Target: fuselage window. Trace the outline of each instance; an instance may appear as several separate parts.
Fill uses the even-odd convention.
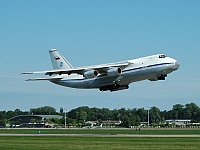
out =
[[[167,56],[163,55],[159,55],[159,58],[165,58]]]

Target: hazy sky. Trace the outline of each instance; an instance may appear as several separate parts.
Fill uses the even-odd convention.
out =
[[[55,108],[59,111],[60,107],[66,108],[68,111],[77,107],[84,106],[114,109],[118,107],[129,108],[138,108],[150,106],[155,106],[163,110],[168,110],[172,108],[174,104],[185,104],[193,102],[200,106],[200,8],[200,1],[196,0],[191,1],[187,0],[151,0],[126,0],[122,1],[114,0],[61,0],[57,1],[49,0],[20,0],[16,1],[8,0],[0,0],[0,50],[1,54],[0,65],[0,110],[11,110],[20,109],[24,111],[33,108],[45,106],[51,106]],[[62,55],[74,66],[83,66],[120,61],[160,53],[164,53],[169,56],[178,60],[181,65],[179,69],[168,76],[165,81],[152,82],[148,81],[144,81],[131,84],[129,89],[116,92],[101,92],[98,90],[87,90],[73,89],[56,85],[46,81],[27,82],[24,80],[31,76],[20,76],[20,73],[26,71],[36,71],[52,69],[50,60],[48,50],[56,47]]]

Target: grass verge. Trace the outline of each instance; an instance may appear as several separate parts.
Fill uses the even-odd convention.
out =
[[[37,149],[44,150],[62,150],[66,149],[71,150],[81,150],[85,149],[90,150],[96,149],[94,150],[103,150],[107,149],[111,150],[132,149],[137,149],[137,150],[141,149],[145,150],[150,149],[156,150],[161,149],[168,150],[166,149],[175,150],[195,150],[199,149],[200,145],[200,138],[148,138],[144,137],[140,138],[132,137],[60,137],[56,136],[40,137],[28,137],[18,136],[20,137],[13,136],[7,137],[0,137],[0,149],[3,150],[39,150]]]

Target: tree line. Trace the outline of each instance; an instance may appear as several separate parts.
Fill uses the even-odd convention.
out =
[[[66,112],[66,123],[69,125],[86,125],[87,120],[88,121],[98,121],[100,125],[102,121],[116,120],[121,121],[121,126],[125,127],[136,126],[140,125],[142,121],[143,122],[147,122],[148,120],[148,110],[149,112],[149,122],[151,125],[156,124],[160,124],[164,122],[165,120],[174,119],[190,119],[192,123],[193,122],[200,122],[200,108],[194,103],[190,103],[185,105],[179,104],[177,104],[173,105],[172,109],[167,111],[167,110],[162,111],[158,108],[154,106],[150,108],[149,109],[149,110],[143,108],[139,108],[127,109],[123,108],[111,110],[107,108],[90,108],[86,106],[84,106],[70,110],[69,112]],[[62,125],[64,125],[65,121],[65,113],[62,107],[60,108],[60,112],[56,112],[55,108],[48,106],[44,106],[46,107],[35,108],[31,108],[30,111],[22,111],[18,109],[17,109],[13,111],[0,111],[0,126],[4,126],[8,120],[9,119],[16,116],[21,115],[61,115],[64,117],[58,123],[58,120],[55,122]],[[50,119],[53,120],[55,119]]]
[[[84,123],[84,121],[88,121],[89,120],[91,121],[98,120],[100,124],[102,120],[119,120],[122,122],[121,126],[128,127],[133,126],[137,126],[141,124],[141,122],[147,122],[148,120],[148,110],[143,108],[125,109],[125,108],[110,110],[106,108],[101,108],[103,109],[97,108],[90,108],[86,106],[82,107],[80,107],[70,111],[66,114],[67,116],[68,122]],[[190,103],[185,105],[178,104],[174,105],[173,106],[172,110],[166,111],[168,110],[162,111],[158,108],[154,106],[150,108],[149,109],[149,123],[152,124],[158,124],[162,123],[166,120],[173,119],[190,119],[192,123],[193,122],[200,122],[200,108],[194,103]]]

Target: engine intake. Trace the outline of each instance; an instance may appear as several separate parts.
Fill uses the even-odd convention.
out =
[[[86,71],[83,75],[84,77],[88,79],[96,77],[98,75],[98,71],[96,70],[88,70],[90,71]]]
[[[118,68],[113,68],[108,70],[107,73],[108,76],[117,76],[121,74],[122,72],[121,68],[120,68],[116,67]]]

